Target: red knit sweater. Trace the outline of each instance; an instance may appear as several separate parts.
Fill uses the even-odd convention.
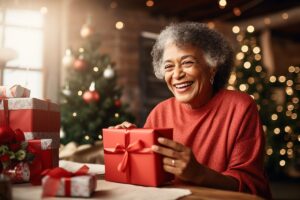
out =
[[[220,173],[234,177],[239,181],[239,191],[251,193],[267,198],[271,198],[268,182],[264,174],[263,157],[264,159],[264,146],[265,142],[261,124],[255,102],[246,94],[234,91],[220,90],[207,104],[198,109],[192,109],[186,105],[178,102],[173,98],[168,99],[158,104],[150,113],[144,126],[146,128],[174,128],[174,140],[191,148],[198,162]]]

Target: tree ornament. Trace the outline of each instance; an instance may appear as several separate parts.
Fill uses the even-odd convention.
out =
[[[72,53],[70,49],[67,49],[64,56],[62,60],[62,63],[64,67],[68,67],[72,65],[74,62],[74,55],[73,57]]]
[[[112,69],[111,65],[107,65],[109,66],[104,70],[103,75],[104,77],[108,79],[113,78],[115,74],[113,68]]]
[[[117,107],[121,107],[122,103],[120,99],[116,99],[114,102],[115,106]]]
[[[65,88],[62,90],[62,93],[67,96],[70,96],[71,94],[71,90],[69,88],[69,84],[66,84]]]
[[[80,34],[82,38],[86,38],[90,36],[94,33],[94,29],[91,25],[87,23],[88,24],[84,24],[81,29],[80,32]]]
[[[95,90],[95,82],[92,82],[88,91],[85,91],[83,95],[83,99],[86,103],[90,103],[99,101],[100,97],[99,93],[96,91]]]
[[[82,71],[86,69],[88,65],[86,61],[85,61],[83,57],[80,56],[79,58],[74,61],[74,63],[73,67],[77,70]]]
[[[14,131],[8,126],[2,125],[4,126],[0,126],[0,144],[6,144],[11,142],[14,138]]]

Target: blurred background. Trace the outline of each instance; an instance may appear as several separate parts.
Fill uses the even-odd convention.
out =
[[[171,96],[164,83],[153,76],[150,51],[160,30],[171,22],[194,21],[207,23],[210,28],[218,30],[224,34],[235,50],[235,67],[230,77],[227,88],[249,93],[257,103],[267,139],[266,152],[266,167],[271,183],[274,199],[300,199],[300,122],[299,118],[300,64],[300,0],[255,0],[251,1],[243,0],[126,0],[0,0],[0,85],[12,86],[17,83],[31,89],[31,97],[48,99],[61,105],[62,126],[61,133],[61,158],[83,162],[103,163],[100,152],[102,135],[101,129],[127,120],[142,126],[149,112],[158,102]]]

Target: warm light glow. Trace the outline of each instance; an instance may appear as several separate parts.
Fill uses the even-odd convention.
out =
[[[272,120],[274,121],[278,119],[278,115],[276,114],[272,114],[271,117]]]
[[[257,72],[261,72],[262,71],[262,67],[259,65],[258,64],[255,68],[256,73]]]
[[[227,1],[225,0],[219,0],[219,7],[222,9],[226,7],[227,3]]]
[[[269,77],[270,82],[275,83],[276,81],[276,76],[270,76],[270,79]]]
[[[288,142],[286,146],[289,148],[292,148],[293,146],[293,142]]]
[[[273,152],[272,148],[268,148],[266,152],[268,156],[269,155],[272,155],[273,153]]]
[[[229,84],[233,85],[235,83],[236,79],[236,75],[237,74],[233,73],[230,75],[229,82],[228,80]]]
[[[238,7],[235,7],[233,10],[234,15],[236,16],[240,16],[242,12],[241,11]]]
[[[259,99],[260,96],[259,93],[255,92],[253,94],[255,100]]]
[[[244,53],[242,52],[240,52],[236,54],[236,59],[238,60],[242,60],[244,57]]]
[[[282,112],[283,111],[283,107],[280,105],[276,107],[276,111],[278,112]]]
[[[243,52],[247,52],[249,49],[247,45],[243,45],[241,48],[242,53]]]
[[[293,103],[295,104],[299,103],[299,98],[295,97],[293,97],[292,100]]]
[[[287,86],[291,87],[293,85],[293,81],[292,80],[288,80],[286,83]]]
[[[286,91],[287,95],[293,95],[293,89],[290,87],[286,87]]]
[[[274,131],[274,132],[277,136],[280,132],[280,129],[279,128],[275,128]]]
[[[239,87],[240,91],[246,91],[248,89],[248,85],[246,84],[241,84]]]
[[[264,18],[264,23],[267,25],[271,24],[271,19],[267,17],[268,18]]]
[[[208,28],[213,29],[215,28],[215,23],[213,22],[208,22],[207,24]]]
[[[284,76],[280,76],[278,80],[280,80],[278,81],[282,83],[286,81],[286,77]]]
[[[83,93],[80,89],[77,94],[79,95],[77,96],[81,96]]]
[[[280,160],[279,165],[281,166],[285,166],[286,162],[285,160]]]
[[[119,118],[119,113],[115,113],[115,118]]]
[[[227,86],[227,89],[230,90],[234,90],[236,89],[232,86]]]
[[[237,41],[241,42],[243,39],[243,35],[239,34],[238,36],[237,34],[237,38],[236,36]]]
[[[233,26],[232,31],[232,32],[236,34],[240,32],[240,30],[239,26]]]
[[[280,151],[280,155],[285,155],[286,154],[286,150],[285,149],[281,149]]]
[[[291,111],[294,109],[294,105],[291,104],[287,106],[287,109]]]
[[[81,53],[85,52],[84,51],[84,47],[83,49],[82,47],[77,50]]]
[[[102,135],[100,135],[97,137],[101,140],[102,139]]]
[[[298,140],[300,143],[300,135],[298,135]]]
[[[300,68],[299,67],[295,67],[295,73],[299,73],[300,72]]]
[[[40,12],[44,15],[48,13],[48,8],[44,6],[45,7],[41,7]]]
[[[252,77],[250,77],[249,76],[248,81],[249,84],[253,84],[255,81],[256,80]]]
[[[267,126],[265,125],[263,125],[263,131],[266,132],[267,130]]]
[[[256,54],[254,57],[256,61],[257,59],[257,61],[261,60],[261,55],[260,54]]]
[[[261,52],[259,51],[261,51],[259,47],[254,47],[253,49],[253,53],[257,54]]]
[[[295,67],[294,66],[290,66],[288,69],[289,72],[291,73],[295,72]]]
[[[124,23],[122,21],[118,21],[118,23],[117,21],[115,25],[116,29],[120,30],[124,28]]]
[[[249,69],[251,67],[251,63],[248,61],[246,61],[243,66],[245,67],[243,68]]]
[[[99,70],[99,68],[98,67],[94,67],[93,70],[94,72],[98,72]]]
[[[290,111],[286,111],[286,116],[291,116],[292,114],[292,112]]]
[[[89,140],[90,138],[87,134],[85,137],[85,140]]]
[[[290,133],[291,131],[292,130],[290,126],[285,126],[285,129],[284,129],[286,133]]]
[[[287,20],[289,17],[288,13],[284,13],[281,15],[284,20]]]
[[[253,25],[249,25],[248,27],[247,25],[247,32],[251,33],[254,32],[255,29]]]
[[[146,6],[149,7],[155,6],[154,5],[154,1],[152,0],[147,0],[146,2]]]
[[[288,149],[287,152],[288,155],[292,155],[293,154],[293,150],[292,149]]]
[[[293,120],[297,119],[297,113],[293,113],[291,116],[291,117]]]
[[[72,115],[74,116],[72,117],[74,117],[78,116],[77,115],[76,111],[75,113],[74,111]]]

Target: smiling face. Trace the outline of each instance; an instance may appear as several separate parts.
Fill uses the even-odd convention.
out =
[[[162,63],[162,69],[164,73],[164,78],[166,82],[168,87],[175,97],[179,102],[188,104],[193,108],[198,108],[207,103],[212,96],[213,90],[210,80],[215,74],[215,68],[210,68],[206,63],[204,59],[203,54],[199,49],[194,47],[190,45],[178,48],[179,47],[172,43],[165,46]]]

